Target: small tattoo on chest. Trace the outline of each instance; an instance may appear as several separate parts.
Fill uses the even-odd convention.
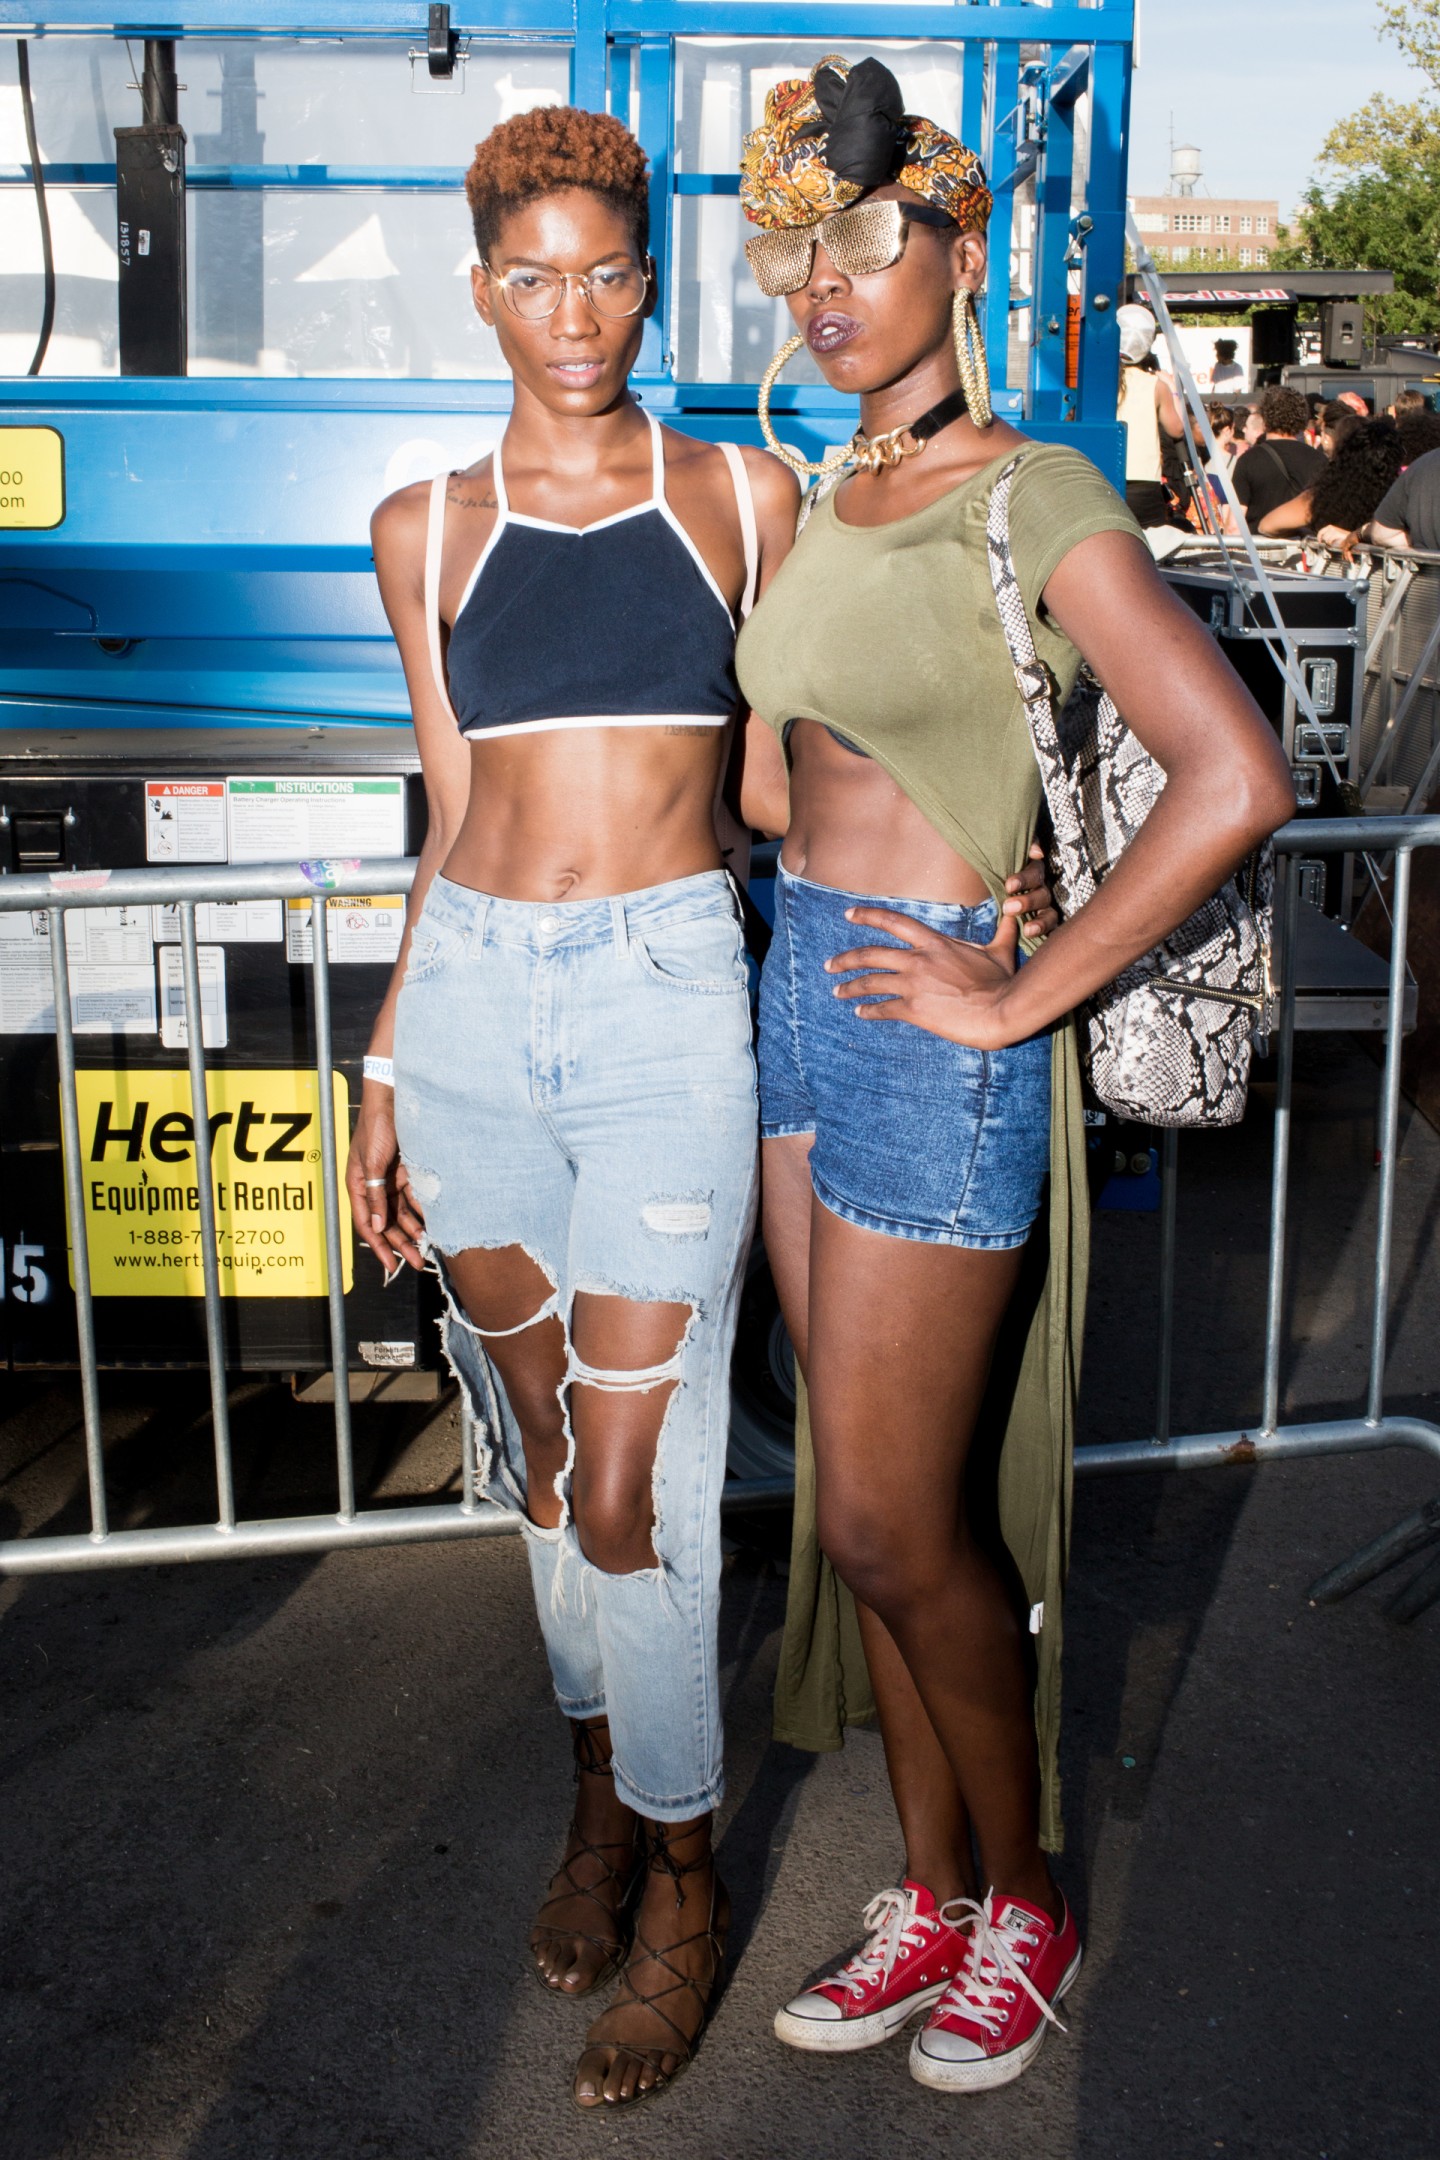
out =
[[[447,502],[456,507],[468,509],[477,508],[498,509],[498,500],[492,492],[476,494],[452,490],[447,492]]]

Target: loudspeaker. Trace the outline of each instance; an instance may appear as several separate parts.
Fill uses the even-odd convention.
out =
[[[1322,361],[1326,365],[1363,365],[1364,355],[1363,309],[1359,303],[1332,301],[1321,308]]]

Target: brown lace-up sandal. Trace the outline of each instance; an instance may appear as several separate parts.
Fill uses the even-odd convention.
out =
[[[693,2061],[721,1991],[730,1918],[729,1896],[717,1873],[713,1877],[706,1925],[679,1939],[658,1945],[649,1941],[637,1922],[628,1961],[620,1974],[616,1998],[590,2028],[571,2097],[581,2111],[611,2120],[615,2111],[665,2092]],[[702,1857],[682,1864],[670,1849],[668,1824],[647,1824],[646,1871],[667,1873],[676,1883],[676,1911],[683,1910],[682,1878],[714,1867],[708,1840]],[[652,2082],[615,2101],[606,2098],[602,2086],[618,2062],[627,2057],[654,2072]],[[665,2034],[653,2042],[638,2042],[612,2029],[636,2010],[642,2010]],[[587,2059],[599,2049],[610,2053],[594,2098],[581,2099],[576,2086]],[[631,1975],[641,1963],[656,1967],[669,1976],[668,1984],[642,1992]],[[671,1959],[697,1942],[705,1945],[701,1971],[692,1976],[679,1969]]]
[[[572,1816],[565,1853],[530,1933],[531,1968],[545,1993],[575,2000],[595,1992],[623,1968],[630,1941],[629,1910],[643,1870],[642,1836],[637,1818],[627,1839],[595,1842],[586,1837]],[[536,1953],[552,1942],[586,1948],[596,1955],[595,1970],[574,1986],[548,1977]],[[577,1788],[584,1777],[612,1778],[610,1758],[598,1739],[603,1720],[589,1724],[571,1721]],[[578,1906],[591,1924],[587,1927],[547,1918],[553,1909]]]

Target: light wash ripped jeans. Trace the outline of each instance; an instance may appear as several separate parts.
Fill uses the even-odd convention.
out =
[[[398,1009],[394,1050],[398,1141],[446,1291],[445,1348],[474,1412],[486,1496],[522,1514],[541,1626],[560,1707],[572,1720],[608,1713],[617,1793],[645,1817],[678,1822],[716,1807],[723,1791],[717,1652],[720,1559],[719,1498],[725,1473],[731,1349],[757,1194],[757,1101],[743,941],[733,892],[718,870],[612,898],[551,904],[501,900],[436,876],[416,927]],[[525,1327],[558,1313],[567,1326],[577,1291],[687,1305],[691,1315],[675,1354],[648,1371],[595,1370],[569,1352],[561,1396],[568,1446],[557,1529],[540,1529],[525,1512],[525,1464],[519,1430],[480,1332],[461,1311],[445,1279],[443,1255],[520,1245],[554,1286]],[[571,1518],[571,1385],[628,1393],[677,1383],[661,1426],[653,1483],[657,1567],[626,1574],[605,1573],[584,1559]]]

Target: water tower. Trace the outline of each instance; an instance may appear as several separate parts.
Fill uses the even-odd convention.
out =
[[[1202,173],[1202,153],[1196,146],[1183,144],[1172,148],[1170,180],[1172,193],[1184,197],[1193,196]]]

